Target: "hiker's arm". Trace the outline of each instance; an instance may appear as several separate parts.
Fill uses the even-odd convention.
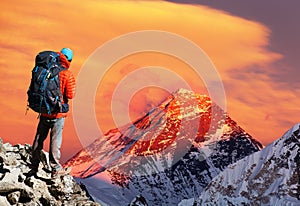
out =
[[[69,75],[69,77],[66,84],[66,91],[65,96],[69,99],[73,99],[75,95],[76,82],[75,81],[74,75],[70,72]]]

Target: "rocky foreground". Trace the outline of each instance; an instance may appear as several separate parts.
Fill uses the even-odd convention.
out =
[[[68,174],[60,176],[54,179],[51,179],[51,173],[49,172],[48,153],[42,151],[42,161],[39,168],[39,172],[35,175],[31,176],[28,175],[30,162],[31,150],[31,145],[26,144],[22,145],[18,144],[13,146],[8,143],[3,144],[2,140],[0,138],[0,205],[3,206],[17,205],[28,206],[51,206],[99,206],[99,204],[94,202],[86,191],[84,185],[77,184],[71,175]]]

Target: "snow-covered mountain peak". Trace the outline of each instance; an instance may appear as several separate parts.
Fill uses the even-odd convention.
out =
[[[274,147],[279,147],[279,145],[281,145],[281,147],[289,147],[290,144],[293,143],[299,146],[300,146],[300,123],[297,123],[281,137],[281,138],[274,142]],[[282,142],[284,144],[282,145],[281,144]]]
[[[109,203],[118,202],[122,205],[127,205],[137,194],[142,194],[150,205],[176,205],[180,200],[193,194],[197,196],[210,181],[214,177],[228,165],[252,153],[261,149],[261,144],[254,139],[241,128],[219,106],[212,102],[210,98],[205,95],[200,95],[188,90],[181,89],[171,95],[159,105],[151,110],[144,116],[131,123],[109,131],[103,136],[96,139],[92,144],[75,155],[64,165],[72,167],[71,173],[86,183],[91,194],[103,193],[101,186],[93,184],[101,184],[109,179],[114,188],[117,187],[113,197],[109,195],[106,199],[102,197],[102,201]]]
[[[194,97],[199,97],[197,98],[201,97],[210,99],[207,95],[203,94],[198,94],[190,90],[183,88],[181,88],[179,89],[171,94],[173,95],[171,96],[178,97],[182,97],[186,99],[192,99]]]
[[[244,158],[229,166],[215,178],[211,182],[199,198],[200,205],[212,204],[225,205],[287,205],[296,206],[300,205],[300,135],[300,124],[298,123],[288,131],[282,137],[266,147],[262,150]]]

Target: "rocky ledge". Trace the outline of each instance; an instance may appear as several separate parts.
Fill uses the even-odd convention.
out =
[[[61,175],[54,179],[51,178],[51,174],[49,170],[48,152],[42,151],[41,156],[43,157],[37,174],[32,176],[28,175],[30,169],[31,145],[27,144],[23,145],[19,144],[13,146],[9,143],[3,144],[2,139],[0,139],[0,206],[7,206],[13,205],[22,206],[75,206],[99,206],[101,205],[93,201],[85,189],[84,185],[77,184],[70,174]]]

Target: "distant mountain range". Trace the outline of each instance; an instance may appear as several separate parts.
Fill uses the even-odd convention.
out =
[[[143,117],[120,128],[112,129],[103,136],[95,140],[91,145],[80,151],[63,166],[72,168],[71,174],[76,177],[77,181],[85,184],[87,189],[94,199],[104,205],[128,205],[138,195],[146,199],[148,205],[177,205],[181,200],[192,198],[197,199],[205,188],[209,185],[213,189],[211,181],[229,165],[262,149],[262,145],[248,134],[217,105],[211,101],[209,97],[196,94],[189,90],[181,89],[172,94],[162,103],[150,111]],[[210,196],[204,193],[204,198]]]
[[[300,206],[300,125],[298,122],[294,127],[284,134],[282,138],[279,139],[262,150],[244,158],[236,163],[230,165],[215,178],[211,181],[199,198],[198,205],[206,205],[210,204],[215,205],[261,205]]]

